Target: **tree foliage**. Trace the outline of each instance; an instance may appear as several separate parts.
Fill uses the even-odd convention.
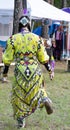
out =
[[[59,8],[61,8],[62,4],[62,0],[54,0],[54,5]]]
[[[54,6],[58,8],[63,8],[64,6],[64,0],[54,0]],[[70,0],[65,0],[66,2],[66,7],[70,7]]]
[[[67,7],[70,7],[70,0],[67,0]]]

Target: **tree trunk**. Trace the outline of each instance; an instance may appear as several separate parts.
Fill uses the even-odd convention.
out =
[[[54,5],[54,0],[51,0],[51,4]]]
[[[44,1],[49,3],[50,4],[54,5],[54,0],[44,0]]]
[[[67,0],[62,0],[62,8],[67,7]]]
[[[19,33],[18,32],[19,19],[23,14],[23,13],[22,0],[14,0],[14,11],[13,24],[13,34]]]
[[[48,39],[48,24],[46,24],[46,19],[44,19],[42,23],[42,37]],[[43,0],[46,2],[50,3],[52,1],[50,0]]]
[[[45,18],[42,22],[42,37],[48,39],[48,26],[47,23],[46,25],[47,21]]]
[[[67,7],[67,0],[64,0],[64,7]]]

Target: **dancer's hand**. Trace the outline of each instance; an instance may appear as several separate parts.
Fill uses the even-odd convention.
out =
[[[53,70],[50,74],[50,79],[52,80],[54,78],[54,74]]]

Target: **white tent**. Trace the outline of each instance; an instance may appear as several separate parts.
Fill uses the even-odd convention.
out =
[[[14,7],[14,1],[16,0],[6,0],[6,3],[5,0],[0,0],[0,9],[7,9],[11,10],[12,9],[13,11]],[[29,2],[27,2],[27,7],[30,8],[31,8]]]
[[[48,18],[54,20],[68,21],[70,21],[70,14],[69,14],[65,12],[60,9],[57,8],[46,2],[42,0],[26,0],[30,3],[31,7],[31,16],[42,18]]]
[[[14,9],[14,0],[0,0],[0,9]]]
[[[65,12],[60,9],[57,8],[46,2],[42,0],[27,0],[27,3],[29,3],[28,6],[30,5],[31,7],[31,16],[41,18],[47,18],[55,20],[70,21],[70,14],[69,14]],[[0,0],[0,9],[14,9],[14,0],[6,0],[6,3],[5,0]]]

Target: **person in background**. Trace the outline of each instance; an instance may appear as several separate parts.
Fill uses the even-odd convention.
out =
[[[55,32],[55,40],[56,44],[55,53],[55,60],[61,60],[61,56],[63,48],[63,28],[60,24],[60,26],[58,26]]]
[[[18,124],[18,128],[25,127],[25,118],[35,112],[36,109],[42,107],[40,106],[44,106],[46,108],[47,114],[51,114],[53,113],[52,102],[48,96],[44,87],[44,79],[43,74],[40,67],[40,64],[43,64],[48,72],[49,72],[49,76],[53,78],[52,74],[52,70],[50,65],[48,61],[49,61],[49,57],[46,52],[44,45],[44,41],[41,39],[35,34],[31,33],[30,20],[28,16],[22,16],[19,20],[19,33],[16,34],[11,36],[7,41],[7,46],[3,55],[3,62],[5,66],[4,69],[3,74],[3,78],[6,78],[8,74],[8,70],[11,63],[15,58],[15,62],[14,79],[12,89],[11,101],[13,109],[13,115],[14,119],[16,119]]]

